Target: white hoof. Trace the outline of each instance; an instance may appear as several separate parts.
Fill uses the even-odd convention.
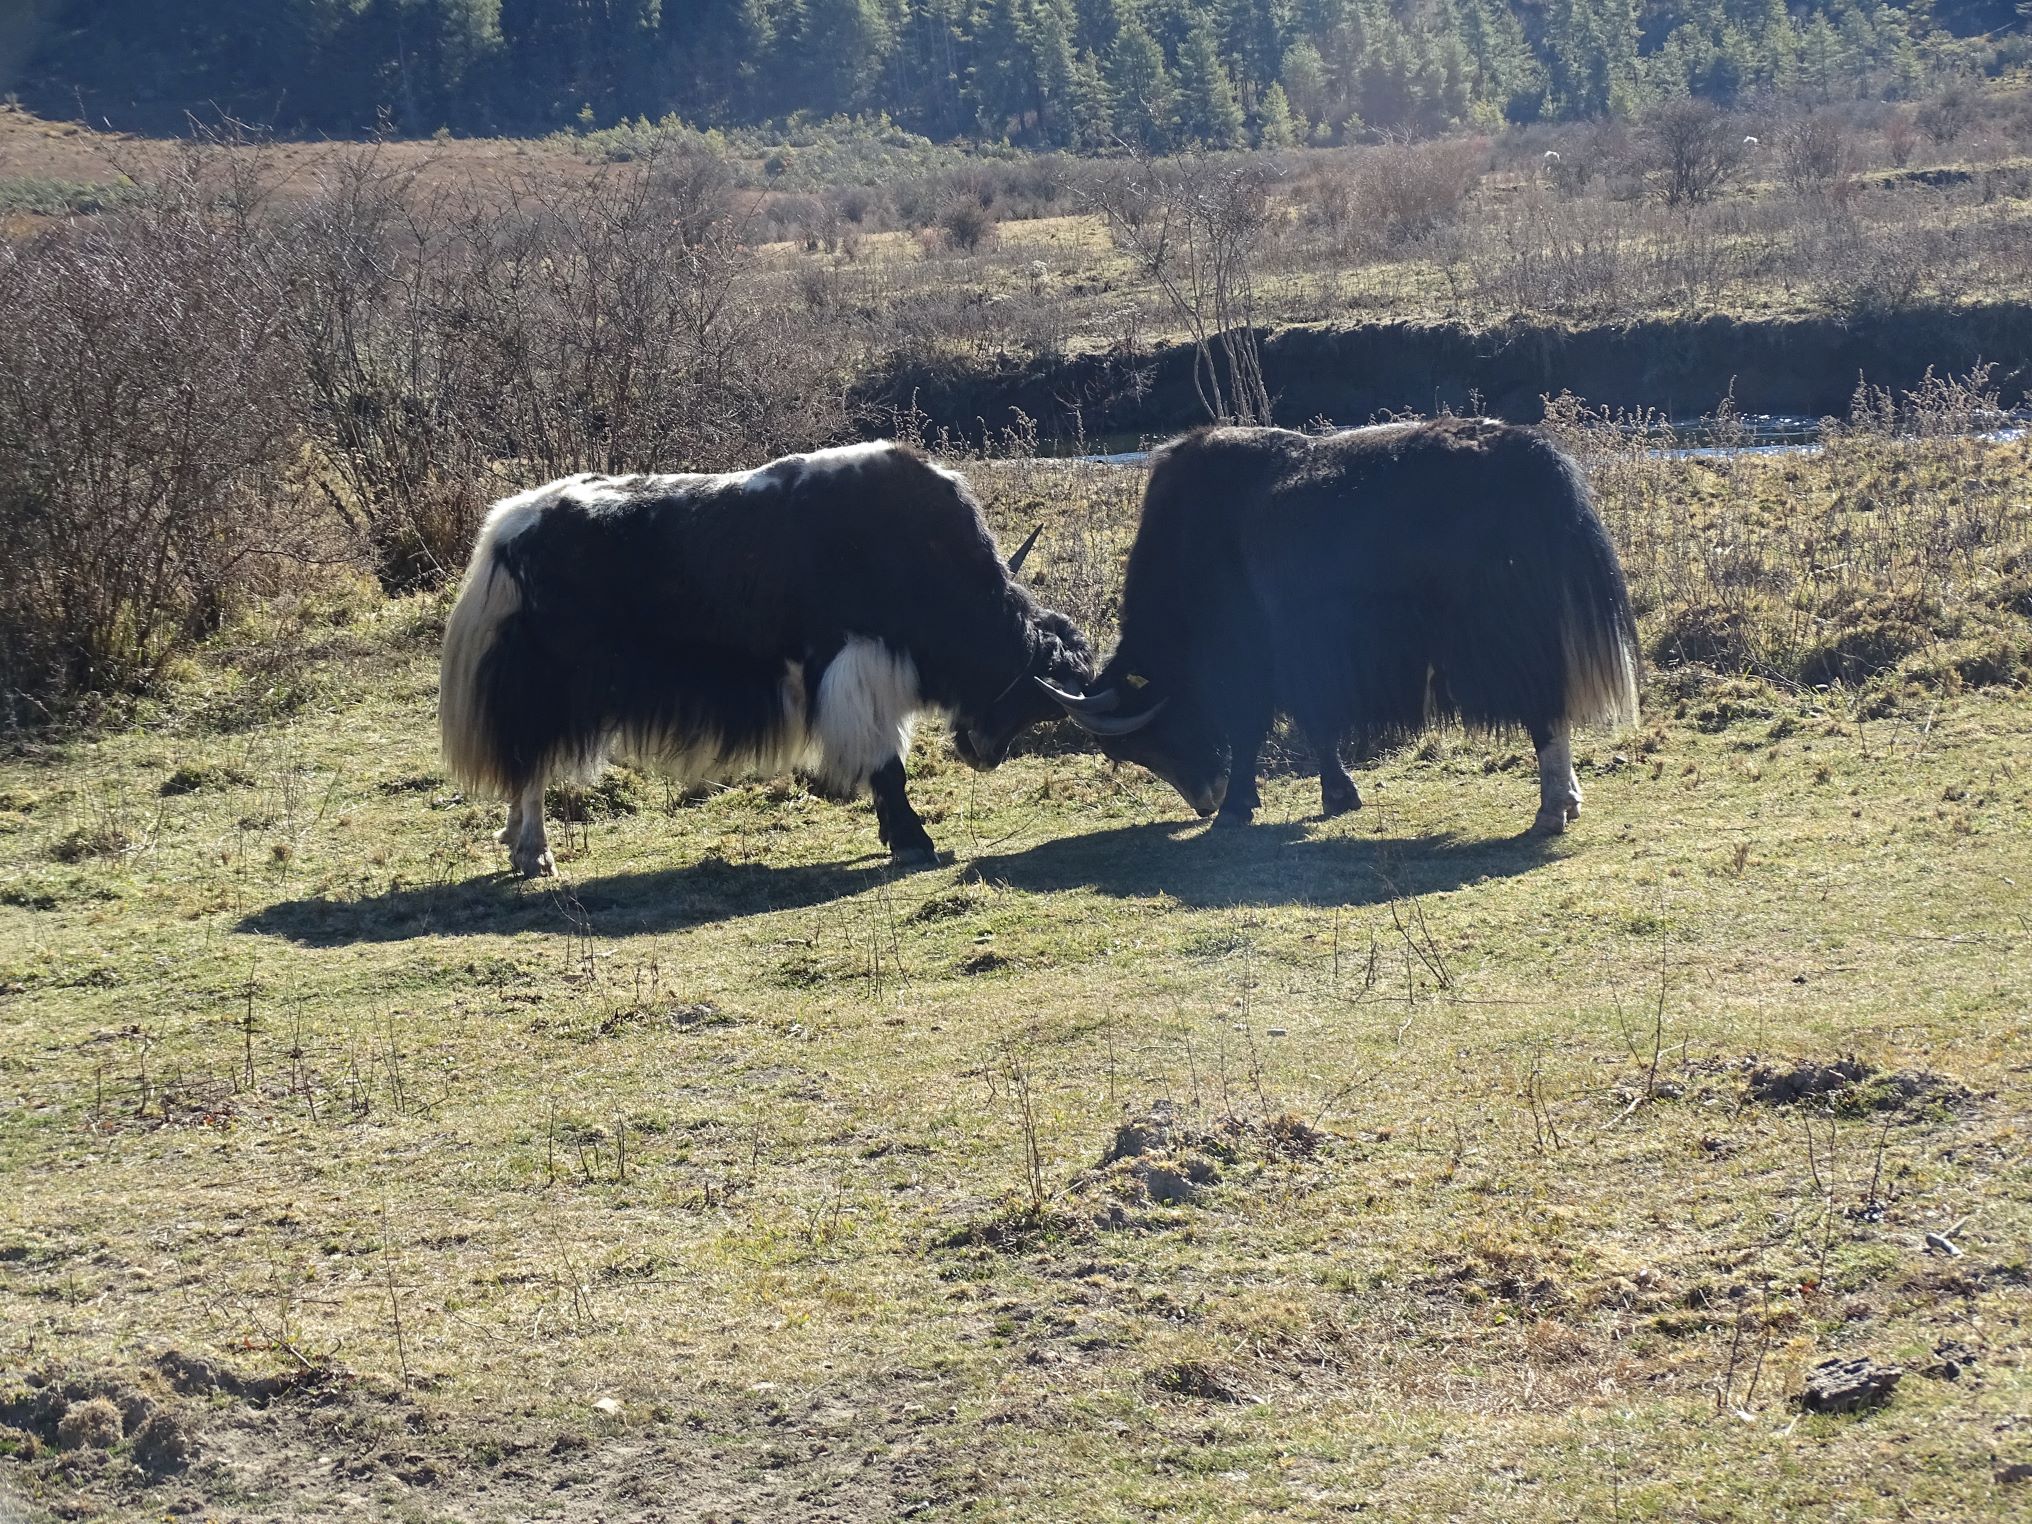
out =
[[[1578,819],[1581,807],[1581,799],[1576,795],[1563,799],[1544,802],[1535,818],[1532,829],[1535,834],[1558,834],[1563,832],[1569,823]]]
[[[524,878],[554,876],[556,871],[553,855],[546,849],[533,855],[519,851],[511,852],[511,863],[515,871]]]

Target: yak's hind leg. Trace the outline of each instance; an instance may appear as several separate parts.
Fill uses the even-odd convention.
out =
[[[508,826],[501,835],[510,849],[511,866],[522,877],[552,876],[556,871],[554,859],[548,844],[543,818],[545,780],[540,776],[523,786],[511,804]]]
[[[1360,809],[1362,802],[1356,783],[1341,761],[1338,752],[1338,727],[1300,722],[1318,757],[1321,787],[1323,817],[1330,818]]]
[[[893,861],[899,866],[931,866],[937,862],[936,849],[920,818],[907,798],[905,769],[901,757],[891,759],[871,775],[870,781],[881,840],[891,851]]]
[[[1565,720],[1529,727],[1537,754],[1541,802],[1532,830],[1547,833],[1561,833],[1568,823],[1578,818],[1582,803],[1582,794],[1577,776],[1573,770],[1569,727]]]

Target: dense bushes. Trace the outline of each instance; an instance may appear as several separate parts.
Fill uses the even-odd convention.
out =
[[[753,258],[734,243],[713,177],[637,162],[586,177],[536,179],[501,190],[427,190],[369,152],[329,159],[310,194],[275,203],[239,154],[193,152],[138,205],[100,218],[59,224],[0,253],[0,575],[0,721],[22,724],[69,693],[145,686],[187,640],[218,620],[235,593],[310,563],[352,560],[395,590],[455,572],[484,502],[508,489],[574,470],[723,469],[841,433],[844,360],[795,308],[763,290]]]
[[[255,236],[242,208],[185,173],[167,177],[154,201],[111,217],[59,226],[25,247],[0,246],[0,543],[0,657],[6,720],[27,719],[22,706],[70,690],[146,683],[183,638],[217,617],[229,592],[279,543],[308,548],[295,532],[293,376],[287,336],[262,282]]]

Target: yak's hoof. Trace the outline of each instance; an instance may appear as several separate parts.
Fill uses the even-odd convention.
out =
[[[1216,829],[1241,829],[1253,825],[1253,808],[1229,808],[1223,807],[1213,818],[1212,827]]]
[[[1534,834],[1550,835],[1563,833],[1569,822],[1579,817],[1579,801],[1568,801],[1542,807],[1535,818],[1532,829]]]
[[[511,864],[515,872],[524,878],[532,878],[554,876],[557,870],[552,853],[547,849],[533,856],[521,853],[511,853]]]
[[[1358,790],[1351,789],[1344,793],[1322,794],[1322,809],[1324,818],[1331,818],[1359,810],[1363,806]]]
[[[891,849],[891,865],[897,869],[912,870],[938,866],[939,858],[935,846],[928,842],[919,845],[902,846]]]

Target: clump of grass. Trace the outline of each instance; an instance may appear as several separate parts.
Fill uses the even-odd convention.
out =
[[[183,764],[172,771],[159,788],[162,796],[173,797],[211,790],[252,786],[256,780],[244,768],[228,764]]]
[[[556,784],[546,790],[545,808],[548,815],[561,822],[577,824],[595,821],[621,819],[640,813],[648,802],[647,782],[639,773],[624,767],[612,767],[590,785]]]
[[[101,821],[77,827],[56,839],[49,848],[49,855],[57,862],[71,864],[92,860],[118,857],[131,849],[135,841],[122,826],[109,822]]]
[[[91,182],[39,176],[0,178],[0,215],[25,214],[53,216],[98,214],[132,204],[144,198],[142,189],[130,182]]]
[[[65,1449],[110,1449],[123,1438],[122,1417],[118,1406],[105,1396],[71,1404],[57,1424],[58,1443]]]
[[[1810,466],[1801,457],[1687,459],[1672,453],[1685,439],[1655,416],[1612,414],[1561,397],[1548,404],[1547,427],[1588,465],[1600,508],[1622,556],[1650,662],[1661,668],[1701,667],[1804,687],[1840,685],[1894,695],[1912,675],[1935,685],[2013,685],[2023,680],[2032,643],[2032,597],[2024,571],[2032,552],[2032,506],[2018,485],[2032,468],[2032,441],[1983,437],[2005,417],[1986,369],[1961,378],[1934,378],[1902,397],[1864,387],[1846,424],[1828,424]],[[1740,442],[1741,424],[1726,406],[1701,429],[1701,437]]]

